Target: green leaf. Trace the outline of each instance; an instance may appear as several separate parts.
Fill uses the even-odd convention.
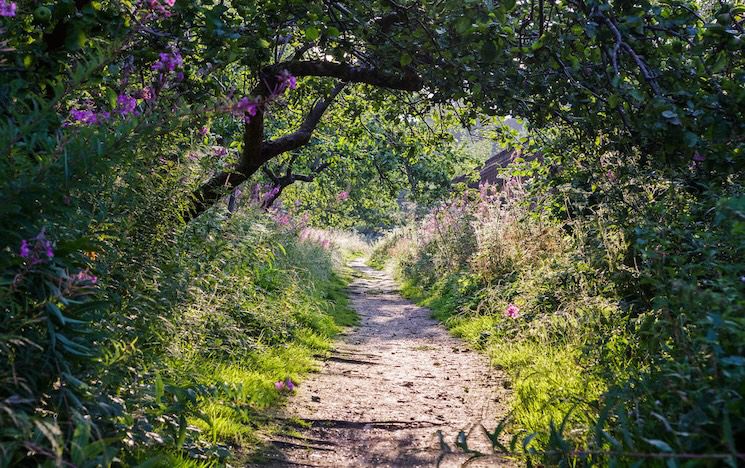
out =
[[[320,34],[320,32],[318,28],[314,26],[309,26],[311,27],[306,28],[304,32],[306,39],[310,41],[314,41],[319,38]]]
[[[404,52],[401,56],[400,58],[400,62],[401,66],[405,66],[404,67],[408,65],[412,62],[412,58],[408,53]]]
[[[481,52],[482,58],[488,61],[492,61],[496,58],[497,54],[497,47],[493,41],[485,41],[482,47]]]
[[[673,451],[672,447],[665,442],[661,440],[657,439],[648,439],[644,438],[645,441],[663,452],[670,453],[674,452]]]

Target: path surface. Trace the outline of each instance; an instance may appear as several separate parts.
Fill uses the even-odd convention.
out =
[[[493,430],[498,419],[505,414],[506,392],[502,375],[489,366],[487,358],[467,349],[463,342],[453,337],[437,322],[430,317],[430,311],[412,304],[398,295],[396,285],[386,273],[374,270],[358,259],[350,265],[362,275],[349,286],[352,305],[361,317],[361,324],[345,334],[330,358],[322,364],[321,370],[302,383],[284,411],[284,417],[304,419],[310,426],[282,436],[274,436],[268,466],[332,466],[336,467],[387,466],[435,466],[439,458],[441,466],[460,466],[468,457],[458,453],[442,454],[440,438],[455,452],[455,441],[459,431],[472,432],[468,440],[469,446],[484,448],[487,440],[480,428],[480,423]],[[468,466],[512,466],[508,461],[492,459]]]

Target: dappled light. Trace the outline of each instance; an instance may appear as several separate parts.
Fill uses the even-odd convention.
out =
[[[181,466],[741,466],[745,457],[745,5],[730,0],[226,0],[0,0],[0,466]]]

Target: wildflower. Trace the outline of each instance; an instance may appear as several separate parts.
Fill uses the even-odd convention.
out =
[[[505,312],[504,312],[507,317],[514,318],[518,317],[519,313],[519,309],[516,305],[512,304],[508,304],[510,305],[505,309]]]
[[[340,201],[344,201],[348,199],[349,197],[349,192],[347,191],[341,191],[337,196],[337,200]]]
[[[285,386],[285,383],[282,381],[278,381],[274,383],[275,388],[277,391],[281,391],[284,390]]]
[[[232,111],[235,115],[240,116],[248,116],[252,117],[256,115],[258,111],[259,106],[258,101],[254,99],[250,99],[247,97],[243,97],[233,106]]]
[[[94,111],[88,110],[70,109],[70,117],[76,122],[88,125],[92,125],[98,123],[98,117]]]
[[[206,136],[209,132],[209,128],[205,126],[203,126],[198,130],[198,134],[201,136]]]
[[[295,387],[295,385],[292,380],[288,377],[285,381],[284,384],[288,391],[293,391]]]
[[[692,160],[696,162],[701,162],[705,161],[705,156],[700,153],[697,151],[695,151],[692,157]]]
[[[183,61],[182,57],[178,51],[174,51],[170,53],[159,53],[159,60],[153,64],[151,68],[156,71],[165,72],[173,72],[177,68],[183,66]]]
[[[280,225],[285,226],[289,225],[291,219],[288,213],[282,213],[282,214],[278,214],[275,218],[275,222]]]
[[[171,14],[170,9],[174,6],[176,0],[164,0],[162,4],[159,0],[148,0],[147,3],[148,7],[153,11],[166,17],[170,17],[172,13]]]
[[[138,97],[144,100],[145,101],[149,101],[151,100],[156,96],[152,87],[145,87],[135,94]]]
[[[280,94],[287,89],[296,89],[297,83],[297,79],[290,72],[286,70],[282,70],[277,76],[279,83],[276,94]]]
[[[275,186],[265,193],[263,198],[265,201],[269,200],[273,198],[278,194],[280,190],[280,186]]]
[[[5,0],[0,0],[0,16],[7,17],[12,17],[16,16],[17,3],[13,2],[9,2]]]
[[[135,98],[124,94],[120,94],[117,99],[117,110],[119,114],[123,116],[135,112],[137,102]]]
[[[213,148],[213,154],[218,157],[222,157],[228,154],[227,148],[220,146]]]
[[[21,241],[21,245],[19,250],[19,254],[22,258],[29,259],[32,265],[38,264],[44,262],[41,258],[42,254],[46,255],[47,259],[50,260],[54,257],[54,251],[52,242],[45,237],[44,228],[30,241],[25,239]]]
[[[89,283],[94,285],[97,284],[97,276],[91,274],[86,270],[82,270],[70,278],[77,283]]]
[[[23,258],[27,258],[31,255],[31,250],[28,241],[24,239],[24,240],[21,241],[20,252],[19,252],[21,257]]]

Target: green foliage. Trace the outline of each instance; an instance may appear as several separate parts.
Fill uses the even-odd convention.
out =
[[[5,320],[0,344],[3,350],[3,464],[22,462],[29,446],[36,461],[52,458],[106,465],[116,457],[130,462],[147,460],[158,453],[223,459],[229,455],[225,443],[256,443],[255,431],[266,423],[261,410],[282,400],[273,383],[290,377],[297,382],[313,365],[313,357],[326,351],[339,326],[355,321],[343,297],[343,282],[332,273],[331,259],[323,248],[311,241],[300,242],[293,232],[279,232],[272,222],[250,212],[239,212],[226,221],[202,220],[169,241],[147,251],[158,262],[150,267],[148,261],[116,263],[129,244],[108,241],[93,263],[97,271],[107,271],[112,279],[99,286],[72,284],[61,262],[35,268],[4,291]],[[17,294],[26,285],[47,284],[57,292],[38,290],[35,303]],[[55,258],[64,256],[66,246],[58,242]],[[63,295],[55,281],[68,281]],[[36,282],[33,275],[44,275],[49,280]],[[48,395],[43,401],[37,397],[42,390]],[[116,277],[123,278],[121,286],[113,282]],[[54,411],[55,419],[45,416]]]
[[[567,189],[560,204],[554,195],[536,199],[548,179],[537,179],[526,203],[520,190],[509,181],[499,195],[483,187],[479,196],[460,197],[426,217],[417,227],[401,231],[380,242],[372,258],[396,257],[399,274],[406,282],[405,293],[429,306],[451,331],[483,351],[511,378],[513,397],[510,424],[505,428],[525,444],[524,455],[543,462],[576,464],[629,463],[669,454],[684,460],[692,453],[708,465],[724,460],[731,464],[738,449],[744,410],[740,394],[745,377],[740,371],[743,335],[740,312],[745,298],[740,257],[743,244],[740,185],[732,183],[725,193],[705,192],[694,197],[678,186],[682,180],[645,180],[638,174],[632,187],[617,188],[632,205],[637,190],[642,189],[637,209],[620,223],[615,216],[616,207],[593,200],[595,193]],[[506,313],[510,303],[520,308],[516,319]],[[590,203],[593,210],[579,211]],[[700,174],[695,166],[687,170]]]

